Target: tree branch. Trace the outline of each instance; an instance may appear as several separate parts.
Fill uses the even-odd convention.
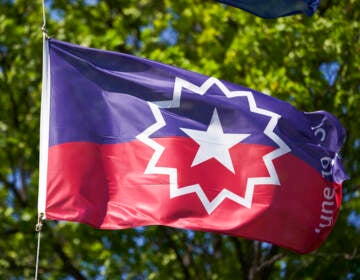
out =
[[[20,192],[16,187],[14,182],[9,182],[2,173],[1,175],[0,173],[0,179],[7,189],[11,190],[14,194],[16,198],[19,202],[22,208],[27,206],[27,201],[26,197],[23,192]]]
[[[66,253],[65,253],[61,244],[55,241],[53,244],[54,248],[56,252],[59,256],[63,263],[63,267],[64,271],[65,271],[74,277],[75,279],[80,280],[86,280],[86,277],[82,275],[82,274],[72,263],[70,259]]]
[[[11,110],[13,117],[14,124],[15,128],[19,129],[20,124],[18,116],[19,116],[18,109],[18,107],[14,96],[14,92],[11,87],[8,78],[7,69],[6,65],[7,65],[6,57],[5,54],[2,58],[3,63],[2,66],[2,72],[4,79],[4,84],[6,88],[6,90],[9,94],[10,98],[10,102],[12,106],[12,110]]]
[[[184,274],[184,278],[187,279],[191,279],[191,275],[189,270],[188,267],[188,263],[187,265],[184,261],[184,259],[176,249],[178,247],[174,241],[172,239],[171,234],[169,234],[167,229],[165,229],[164,232],[168,240],[171,245],[170,246],[174,251],[176,255],[177,259],[180,264],[182,270]]]
[[[239,238],[234,237],[230,237],[233,242],[236,250],[236,255],[241,265],[242,274],[243,276],[242,278],[245,280],[250,280],[249,276],[251,267],[251,262],[249,261],[253,259],[253,251],[250,252],[249,247],[245,250],[243,245]],[[245,242],[249,242],[251,241],[245,240],[242,241]],[[245,258],[245,251],[247,256]]]

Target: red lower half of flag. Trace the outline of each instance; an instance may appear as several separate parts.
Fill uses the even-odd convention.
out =
[[[192,140],[184,137],[170,137],[154,139],[164,150],[156,152],[150,147],[139,141],[117,144],[98,144],[81,142],[60,144],[49,148],[46,202],[46,219],[74,221],[88,224],[96,228],[111,229],[119,229],[150,225],[162,225],[180,228],[213,232],[269,242],[302,253],[310,252],[318,247],[330,232],[333,227],[338,214],[341,198],[341,185],[324,180],[320,173],[300,159],[289,153],[275,159],[272,163],[277,175],[279,184],[267,184],[255,183],[252,189],[249,181],[259,178],[267,178],[271,175],[263,157],[274,149],[273,147],[250,144],[238,144],[229,150],[235,172],[231,171],[214,158],[195,165],[193,163],[198,147]],[[210,212],[205,209],[206,202],[213,205]],[[249,204],[240,202],[246,197]]]

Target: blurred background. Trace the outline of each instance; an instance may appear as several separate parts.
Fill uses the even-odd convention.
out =
[[[263,19],[238,9],[210,0],[45,0],[48,33],[51,37],[77,44],[132,54],[219,78],[263,92],[289,102],[302,111],[326,110],[338,117],[347,130],[347,138],[341,153],[343,163],[351,178],[344,183],[342,207],[334,229],[319,249],[307,255],[300,255],[266,243],[207,233],[153,226],[126,230],[106,231],[75,223],[46,221],[42,234],[39,273],[40,279],[255,279],[360,279],[360,51],[360,1],[321,0],[319,9],[312,17],[298,15],[275,19]],[[35,271],[37,206],[38,160],[42,50],[42,1],[0,0],[0,279],[32,279]]]

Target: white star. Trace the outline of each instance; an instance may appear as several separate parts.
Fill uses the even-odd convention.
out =
[[[233,173],[235,173],[231,157],[229,151],[230,148],[247,138],[251,134],[224,134],[219,118],[216,108],[215,108],[209,125],[206,131],[195,130],[193,129],[179,128],[184,132],[200,145],[200,146],[194,159],[191,166],[195,166],[212,158],[214,158],[219,162],[225,167]]]

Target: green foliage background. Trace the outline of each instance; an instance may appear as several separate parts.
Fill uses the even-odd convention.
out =
[[[68,0],[46,1],[49,36],[86,46],[129,53],[210,75],[255,89],[289,102],[302,111],[326,110],[336,115],[347,129],[347,138],[342,152],[343,162],[352,179],[345,182],[342,208],[336,226],[324,244],[312,254],[299,255],[280,248],[259,242],[206,233],[187,231],[161,227],[153,227],[114,231],[100,231],[81,224],[47,221],[43,231],[39,273],[41,279],[360,279],[360,173],[360,1],[322,0],[319,11],[312,17],[299,15],[271,20],[262,19],[235,8],[225,6],[210,0],[107,0],[102,1]],[[32,279],[35,270],[36,236],[34,226],[36,222],[39,130],[42,48],[42,9],[40,1],[0,0],[0,258],[0,279]],[[339,67],[334,83],[329,83],[319,67],[336,63]]]

